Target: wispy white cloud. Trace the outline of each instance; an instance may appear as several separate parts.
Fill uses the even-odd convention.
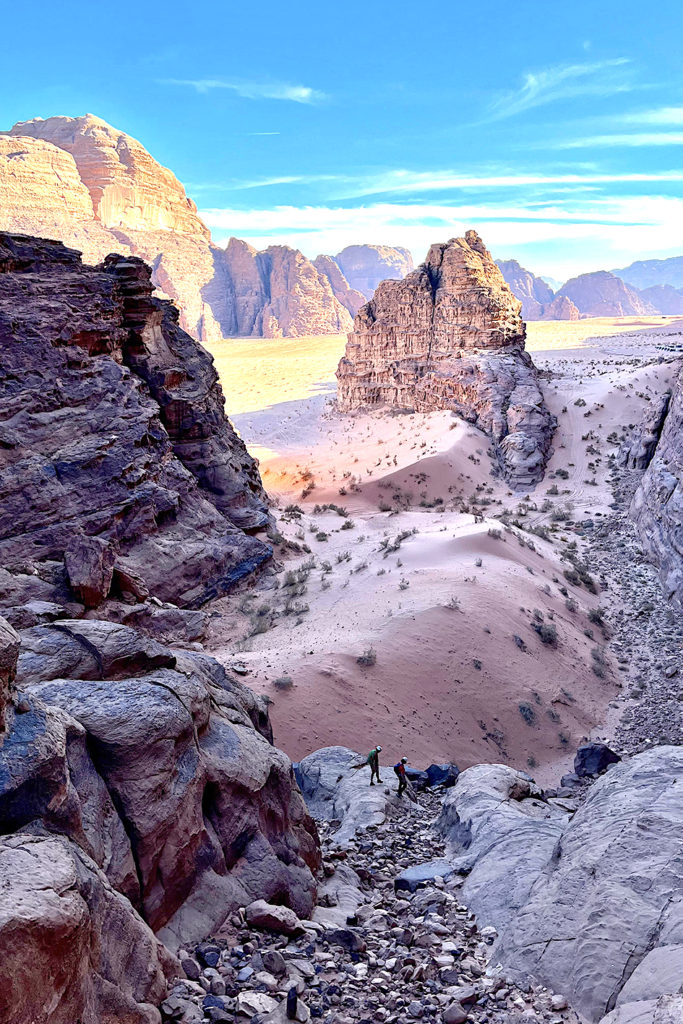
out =
[[[645,147],[679,146],[683,145],[683,132],[635,132],[633,133],[610,133],[595,135],[553,143],[550,148],[566,150],[571,149],[628,147],[632,148]]]
[[[351,243],[370,242],[409,246],[417,260],[422,260],[430,244],[461,234],[469,227],[476,226],[495,255],[525,259],[545,272],[564,279],[577,272],[622,265],[636,258],[679,252],[683,249],[683,198],[663,196],[626,196],[618,198],[591,198],[533,208],[511,203],[424,204],[374,203],[359,207],[301,206],[276,206],[263,210],[205,209],[200,214],[221,240],[232,234],[246,238],[259,249],[272,244],[286,244],[301,249],[311,258],[319,252],[335,253]]]
[[[302,104],[314,104],[327,98],[325,93],[307,86],[271,81],[250,81],[230,80],[222,78],[188,79],[158,79],[160,84],[194,88],[197,93],[206,94],[215,90],[229,90],[244,98],[255,100],[265,99],[289,101]]]
[[[651,109],[631,112],[620,115],[615,119],[619,124],[641,126],[672,126],[683,125],[683,106],[667,106]]]
[[[559,65],[524,74],[521,86],[499,97],[491,106],[489,112],[492,120],[507,118],[537,107],[561,100],[582,96],[607,96],[630,91],[633,85],[628,66],[630,60],[622,57],[597,62]]]

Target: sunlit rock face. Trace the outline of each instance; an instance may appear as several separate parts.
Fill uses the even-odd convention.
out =
[[[278,245],[260,253],[247,243],[233,238],[225,249],[214,243],[194,204],[174,174],[156,161],[138,141],[93,115],[81,117],[55,117],[18,123],[6,133],[0,133],[0,230],[53,238],[81,251],[86,263],[98,263],[111,252],[141,257],[152,266],[152,280],[162,296],[172,299],[180,310],[180,326],[204,343],[235,336],[295,337],[348,331],[361,298],[351,289],[336,265],[317,267],[296,249]]]
[[[360,309],[337,372],[339,406],[343,411],[386,404],[425,412],[449,408],[481,427],[494,439],[503,476],[515,486],[528,486],[542,477],[555,423],[545,404],[534,365],[525,350],[525,326],[521,316],[521,305],[512,293],[477,233],[469,230],[465,237],[432,246],[425,262],[401,281],[382,281],[372,300]]]

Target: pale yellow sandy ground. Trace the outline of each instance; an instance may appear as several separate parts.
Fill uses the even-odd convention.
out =
[[[492,537],[501,508],[514,509],[524,523],[549,523],[551,510],[541,511],[545,499],[556,509],[567,506],[573,519],[606,514],[611,497],[606,478],[607,453],[617,448],[607,437],[640,418],[648,400],[667,385],[673,364],[657,360],[680,342],[681,320],[654,323],[610,321],[530,325],[530,348],[547,377],[544,394],[559,423],[549,470],[567,469],[568,480],[546,478],[527,502],[490,476],[489,442],[482,433],[445,412],[427,415],[378,413],[340,417],[329,402],[344,338],[224,342],[213,347],[231,415],[250,446],[261,456],[264,484],[280,506],[278,527],[285,536],[309,547],[316,561],[294,599],[284,586],[284,572],[263,579],[252,599],[230,598],[216,603],[210,642],[214,653],[228,665],[239,659],[248,667],[247,684],[271,697],[276,742],[295,758],[324,745],[340,743],[365,750],[380,741],[390,762],[405,754],[418,764],[451,758],[464,765],[483,760],[504,760],[549,779],[568,762],[579,740],[599,729],[618,687],[615,673],[600,681],[591,671],[591,651],[601,637],[586,637],[588,611],[602,599],[566,583],[559,551],[573,533],[558,533],[553,544],[517,531]],[[536,608],[558,627],[558,647],[543,645],[531,626]],[[481,524],[462,510],[475,494],[488,496],[487,518]],[[315,513],[314,504],[328,501],[345,506],[354,525],[332,511]],[[311,557],[277,550],[287,569],[302,567]],[[380,510],[397,495],[409,508],[396,514]],[[364,668],[356,659],[370,647],[376,652],[376,664]],[[283,518],[282,509],[293,501],[303,509],[302,517]],[[286,693],[275,688],[274,679],[289,675],[295,684]],[[412,530],[386,558],[383,544]],[[562,587],[579,603],[576,613],[567,609]],[[248,635],[264,619],[271,628]],[[301,491],[312,481],[316,487],[304,498]],[[553,484],[561,493],[546,496]]]

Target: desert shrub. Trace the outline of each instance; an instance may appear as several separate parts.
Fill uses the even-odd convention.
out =
[[[377,657],[376,652],[373,647],[369,647],[360,655],[356,659],[357,663],[365,667],[370,667],[376,664]]]
[[[294,685],[291,676],[286,675],[275,678],[272,682],[272,685],[277,689],[283,691],[290,689]]]
[[[598,607],[590,610],[588,614],[588,618],[591,623],[601,626],[604,626],[604,608]]]
[[[489,536],[495,539],[500,540],[502,539],[502,533],[501,529],[490,527],[487,532]]]
[[[355,528],[355,523],[350,519],[346,519],[342,525],[340,530],[350,530]]]
[[[529,703],[523,702],[518,705],[519,712],[526,724],[530,726],[534,724],[536,718],[536,714],[534,708]]]
[[[554,624],[544,623],[534,623],[533,626],[543,644],[552,646],[556,646],[558,638],[557,629]]]
[[[461,606],[459,598],[455,595],[452,595],[443,607],[453,610],[460,610]]]
[[[568,596],[565,601],[565,605],[568,611],[574,613],[578,611],[578,604],[576,600]]]

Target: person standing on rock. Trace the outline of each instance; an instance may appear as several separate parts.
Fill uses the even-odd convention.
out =
[[[402,757],[400,761],[394,766],[394,771],[398,778],[398,796],[402,797],[403,792],[406,790],[408,783],[406,772],[407,757]]]
[[[354,770],[356,770],[370,765],[371,773],[370,785],[374,785],[374,779],[376,776],[378,784],[382,783],[379,773],[379,754],[382,749],[378,744],[368,755],[365,761],[357,765],[352,766]]]

